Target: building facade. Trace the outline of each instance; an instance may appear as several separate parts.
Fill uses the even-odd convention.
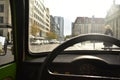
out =
[[[60,29],[58,25],[55,21],[53,16],[51,14],[50,19],[50,31],[54,33],[58,36],[59,39],[60,35],[59,32],[60,34]]]
[[[104,18],[94,18],[94,15],[92,18],[86,17],[77,17],[74,23],[72,23],[72,36],[80,35],[81,34],[94,33],[104,33],[104,28],[103,30],[104,24]]]
[[[30,6],[29,15],[29,19],[30,23],[29,21],[30,25],[29,23],[30,26],[35,25],[41,30],[35,35],[41,37],[46,37],[46,35],[50,30],[50,18],[49,9],[44,6],[44,1],[42,0],[30,0],[30,3],[29,8]],[[31,31],[31,27],[30,30],[28,31]]]
[[[105,19],[103,18],[94,18],[94,15],[91,20],[91,33],[100,33],[104,34],[105,30],[105,27],[104,29],[105,25]]]
[[[55,23],[59,25],[58,26],[60,30],[59,37],[60,35],[59,40],[59,41],[63,41],[64,39],[64,18],[59,16],[54,16]]]
[[[110,25],[112,28],[114,37],[120,39],[120,5],[115,4],[115,1],[109,10],[106,17],[106,25]]]
[[[11,42],[12,38],[12,33],[11,35],[12,31],[12,27],[11,20],[11,16],[10,5],[9,0],[0,0],[0,36],[4,36],[5,37]]]

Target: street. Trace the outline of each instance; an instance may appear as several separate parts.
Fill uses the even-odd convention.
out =
[[[7,52],[5,55],[0,55],[0,65],[12,62],[13,60],[14,62],[14,56],[9,48],[9,47],[8,45]]]
[[[102,42],[95,42],[97,43],[91,42],[87,42],[83,43],[79,43],[69,47],[64,50],[104,50],[101,48],[105,48],[104,47]],[[30,45],[29,47],[30,51],[34,53],[38,53],[42,52],[51,51],[60,44],[43,44],[41,45]],[[4,64],[14,61],[14,56],[11,51],[10,48],[12,46],[8,46],[7,51],[8,52],[4,55],[1,55],[0,58],[0,64]],[[115,47],[117,46],[112,46]]]
[[[102,50],[103,47],[104,49],[103,43],[95,43],[87,42],[85,43],[79,43],[69,47],[70,48],[64,49],[67,50]],[[42,44],[44,45],[30,45],[29,47],[30,51],[34,53],[41,52],[51,51],[60,44],[44,44],[46,45]]]
[[[38,52],[42,52],[51,51],[60,44],[43,44],[41,45],[30,45],[29,47],[30,51],[34,53]]]

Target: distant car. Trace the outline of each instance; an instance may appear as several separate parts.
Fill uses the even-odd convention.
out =
[[[49,44],[49,41],[47,40],[43,40],[44,45],[45,44]]]
[[[36,41],[31,42],[31,45],[39,45],[43,43],[39,40],[34,40]]]
[[[59,43],[64,43],[64,41],[60,41]]]
[[[49,42],[49,43],[54,44],[55,43],[59,43],[59,41],[55,39],[51,39]]]

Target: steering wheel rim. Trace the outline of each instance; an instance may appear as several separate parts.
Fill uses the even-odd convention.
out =
[[[50,65],[57,55],[59,54],[65,49],[77,43],[89,40],[97,40],[112,43],[110,44],[114,44],[119,47],[120,47],[120,41],[117,39],[110,36],[109,36],[102,34],[83,34],[85,35],[81,35],[71,39],[63,43],[54,49],[51,53],[52,54],[48,54],[47,58],[46,58],[41,67],[39,80],[43,79],[46,80],[44,77],[47,75],[50,75],[48,69]],[[76,74],[75,76],[68,76],[73,78],[71,79],[75,79],[73,80],[80,78],[77,76],[76,78]],[[58,76],[60,76],[59,74]]]

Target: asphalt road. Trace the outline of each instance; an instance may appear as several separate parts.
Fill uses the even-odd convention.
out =
[[[102,42],[101,43],[97,42],[96,43],[92,42],[94,43],[88,42],[86,43],[79,43],[72,46],[66,49],[67,50],[103,50],[104,46]],[[46,45],[42,44],[44,45],[30,45],[29,47],[30,51],[34,52],[34,53],[38,52],[42,52],[51,51],[60,44],[44,44]],[[114,45],[113,47],[115,47]]]
[[[94,44],[95,43],[86,43],[88,44],[81,43],[83,44],[80,43],[76,44],[66,49],[67,50],[88,50],[99,49],[105,46],[102,45],[102,43],[99,43],[95,44],[95,47]],[[44,44],[46,45],[42,44],[44,45],[30,45],[29,47],[30,51],[35,52],[35,53],[38,52],[42,52],[51,51],[60,44]]]
[[[9,48],[8,50],[7,48],[7,53],[3,55],[3,53],[1,53],[0,58],[0,65],[6,64],[10,62],[14,61],[14,56]]]
[[[93,49],[98,50],[102,50],[103,46],[104,48],[103,43],[94,43],[96,44],[92,43],[86,43],[88,44],[81,43],[83,44],[79,43],[77,44],[76,44],[66,49],[67,50],[95,50]],[[34,53],[38,53],[42,52],[51,51],[60,44],[44,44],[42,45],[30,45],[29,47],[30,51]],[[14,56],[9,48],[11,46],[8,46],[7,54],[3,55],[0,55],[0,65],[3,64],[4,64],[14,61]]]
[[[44,44],[42,45],[30,45],[29,47],[30,51],[34,52],[34,53],[38,52],[42,52],[51,51],[60,44]]]

